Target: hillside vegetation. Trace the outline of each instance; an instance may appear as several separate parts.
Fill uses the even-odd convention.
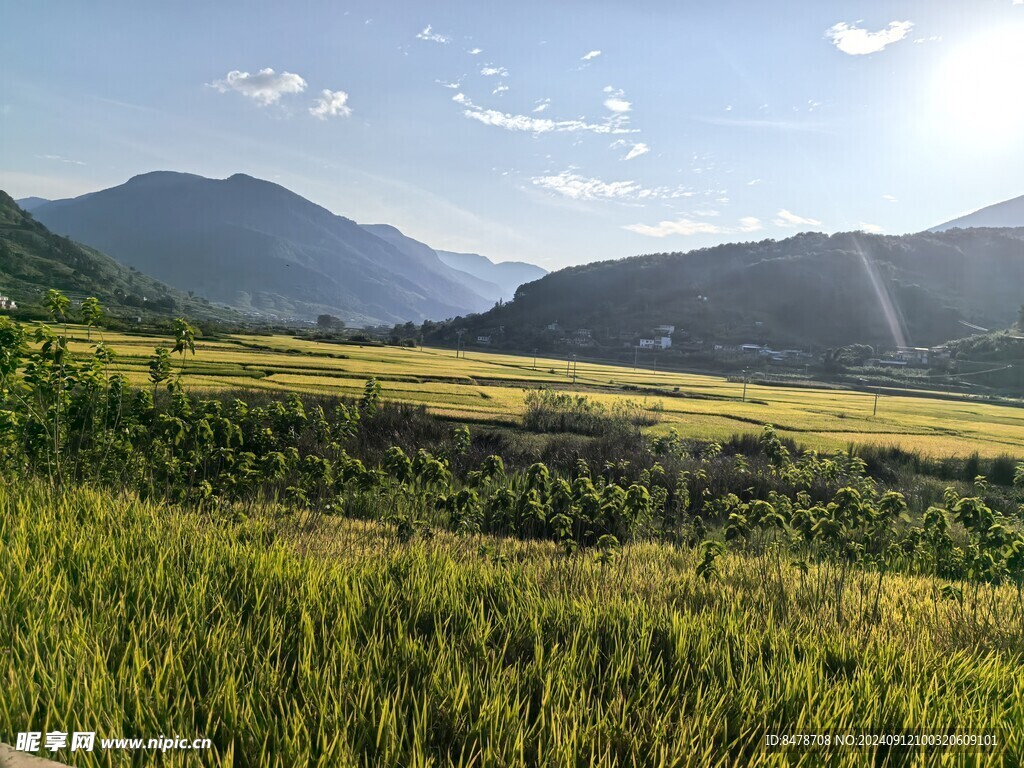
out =
[[[619,349],[656,326],[668,323],[695,338],[728,343],[770,343],[773,347],[824,348],[857,343],[891,347],[897,344],[931,345],[968,334],[964,321],[984,327],[1007,327],[1016,320],[1024,283],[1024,230],[975,229],[901,236],[804,233],[785,240],[730,244],[683,253],[663,253],[566,268],[520,288],[514,301],[479,315],[437,328],[432,337],[454,342],[456,331],[490,335],[492,344],[525,350],[551,347],[547,326],[555,322],[570,333],[579,328],[589,329],[597,343]]]
[[[19,207],[9,195],[0,190],[0,292],[23,304],[40,303],[47,288],[57,288],[79,297],[94,296],[113,307],[128,308],[140,313],[168,314],[178,312],[193,316],[230,315],[193,299],[132,268],[124,266],[101,252],[54,234]]]

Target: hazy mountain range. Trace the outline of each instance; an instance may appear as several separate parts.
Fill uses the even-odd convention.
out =
[[[35,218],[53,231],[68,236],[183,291],[265,316],[310,318],[326,312],[355,323],[388,323],[442,318],[482,311],[514,292],[509,279],[500,284],[448,265],[436,252],[387,225],[360,226],[278,185],[240,174],[221,180],[174,172],[154,172],[134,177],[123,185],[66,200],[46,201],[31,197],[24,202]]]

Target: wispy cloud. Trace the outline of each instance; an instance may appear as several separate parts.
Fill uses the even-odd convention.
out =
[[[624,225],[623,229],[642,235],[660,238],[672,235],[680,235],[689,236],[699,234],[725,234],[727,230],[720,226],[706,221],[696,221],[685,217],[674,221],[661,221],[656,225],[636,224]]]
[[[858,226],[862,231],[873,234],[878,234],[884,232],[884,228],[881,226],[876,224],[861,222]]]
[[[763,129],[798,132],[810,132],[827,133],[828,129],[825,124],[818,122],[812,122],[797,120],[788,120],[764,118],[737,118],[706,116],[693,117],[696,122],[725,127],[729,127]]]
[[[898,202],[897,198],[890,194],[883,194],[882,199],[888,202],[893,203]],[[1024,4],[1024,0],[1021,0],[1021,4]]]
[[[491,65],[486,65],[480,70],[480,74],[484,76],[493,76],[508,77],[508,71],[503,67],[498,67]]]
[[[509,86],[503,83],[497,86],[492,92],[492,95],[499,95],[509,90]]]
[[[549,108],[551,104],[550,98],[546,98],[536,102],[536,105],[532,111],[532,112],[537,113],[543,112]]]
[[[47,154],[43,155],[37,155],[36,157],[46,160],[82,166],[86,165],[86,163],[81,161],[68,158],[54,154]]]
[[[467,53],[471,55],[478,55],[484,51],[481,48],[477,47],[474,48],[467,51]]]
[[[309,107],[309,113],[318,119],[325,120],[329,117],[349,117],[352,113],[352,109],[347,105],[348,95],[345,91],[332,91],[324,88],[321,93],[321,98],[317,99],[313,107]]]
[[[783,227],[810,226],[817,227],[822,225],[822,222],[813,218],[805,217],[795,214],[786,209],[779,209],[773,222],[776,226]]]
[[[531,182],[536,186],[574,200],[636,200],[669,199],[689,196],[693,193],[681,187],[675,188],[664,187],[648,188],[634,180],[608,182],[594,178],[587,178],[570,170],[554,175],[550,175],[532,178]]]
[[[453,96],[453,100],[462,106],[464,116],[487,125],[498,127],[507,130],[540,134],[556,132],[587,132],[612,135],[634,133],[635,129],[629,128],[625,118],[621,116],[614,116],[600,123],[590,123],[582,119],[566,120],[555,120],[518,114],[510,114],[492,109],[486,109],[475,104],[461,92]]]
[[[611,148],[618,148],[626,146],[630,147],[627,153],[622,159],[625,160],[630,160],[650,152],[650,148],[646,143],[640,142],[632,143],[621,139],[611,143]]]
[[[446,88],[451,89],[457,89],[461,87],[461,82],[463,78],[460,77],[459,79],[451,82],[440,80],[435,79],[435,83],[439,84]]]
[[[625,113],[631,111],[632,107],[631,102],[624,99],[624,92],[609,85],[603,89],[608,96],[604,102],[604,106],[611,111],[617,113]]]
[[[602,55],[602,50],[592,50],[587,53],[581,57],[581,61],[590,61]]]
[[[719,235],[739,233],[749,233],[762,229],[762,225],[759,219],[751,216],[740,218],[736,227],[729,227],[707,221],[701,221],[685,216],[678,219],[662,221],[655,225],[639,224],[624,225],[623,229],[646,236],[661,238],[674,235],[690,236],[704,234],[715,234]],[[707,214],[698,212],[692,215],[701,216]]]
[[[207,84],[222,93],[235,91],[253,100],[261,106],[267,106],[277,103],[283,95],[303,92],[308,85],[301,76],[286,71],[278,74],[271,68],[264,68],[253,74],[243,71],[233,70],[222,79]]]
[[[450,36],[445,35],[433,32],[432,25],[428,24],[423,30],[416,35],[417,39],[443,44],[447,44],[451,42]]]
[[[759,178],[755,178],[747,182],[747,186],[754,186],[762,182],[763,181]]]
[[[913,27],[913,23],[909,21],[891,21],[888,26],[878,31],[874,32],[843,22],[838,23],[826,30],[825,35],[840,51],[850,55],[865,55],[879,52],[891,44],[905,39]]]

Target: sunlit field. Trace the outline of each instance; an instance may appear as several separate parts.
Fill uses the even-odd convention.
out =
[[[682,437],[723,440],[737,433],[757,433],[763,423],[775,424],[780,433],[808,446],[825,450],[845,449],[850,443],[894,446],[935,456],[1024,456],[1024,409],[975,401],[885,394],[879,398],[877,416],[873,414],[875,396],[861,392],[749,384],[743,401],[743,383],[719,377],[579,362],[575,363],[575,384],[564,360],[533,357],[472,351],[457,359],[453,350],[344,345],[310,341],[284,336],[238,336],[197,343],[197,355],[186,362],[189,389],[244,389],[354,395],[361,392],[367,378],[374,377],[382,384],[384,398],[425,405],[432,413],[466,423],[517,424],[523,408],[524,389],[542,386],[585,392],[590,398],[607,403],[626,397],[654,410],[659,422],[648,429],[659,434],[675,428]],[[104,338],[116,353],[115,367],[136,384],[146,384],[153,347],[167,343],[165,338],[106,333]],[[72,348],[86,351],[85,330],[74,332],[78,341]]]

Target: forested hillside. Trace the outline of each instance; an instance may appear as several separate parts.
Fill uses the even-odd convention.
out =
[[[973,332],[965,323],[985,327],[1006,327],[1015,321],[1024,296],[1024,229],[977,229],[901,236],[803,233],[788,239],[724,245],[685,253],[661,253],[571,267],[520,287],[513,302],[438,329],[436,338],[452,338],[459,329],[492,335],[492,344],[524,348],[542,345],[551,336],[546,327],[556,322],[564,330],[587,328],[598,343],[615,344],[668,323],[694,337],[734,343],[756,342],[801,347],[829,347],[853,343],[882,345],[938,343]]]

